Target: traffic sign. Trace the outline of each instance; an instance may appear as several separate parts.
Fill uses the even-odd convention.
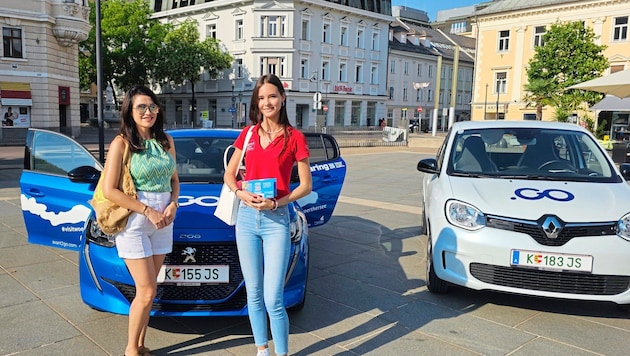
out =
[[[417,112],[420,112],[418,113],[422,112],[423,109],[422,106],[418,106],[417,108]]]
[[[313,101],[316,102],[320,102],[322,98],[322,94],[320,92],[316,92],[313,97]]]
[[[236,108],[235,107],[231,107],[227,110],[231,113],[235,113],[236,112]]]

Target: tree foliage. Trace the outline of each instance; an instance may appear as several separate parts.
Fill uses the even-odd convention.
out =
[[[564,113],[573,111],[585,102],[591,105],[602,99],[602,95],[594,92],[572,90],[564,91],[567,87],[598,77],[608,66],[608,61],[602,53],[607,46],[595,44],[596,37],[592,29],[585,27],[581,21],[562,23],[558,22],[552,25],[543,37],[544,45],[536,47],[535,54],[528,63],[527,74],[529,84],[525,86],[526,94],[523,100],[537,107],[537,116],[542,113],[542,107],[546,105],[557,105],[556,112]]]
[[[151,19],[151,10],[147,1],[141,0],[103,0],[101,4],[101,13],[102,67],[104,83],[115,83],[118,88],[124,91],[137,84],[146,84],[150,82],[157,66],[161,65],[156,60],[162,47],[163,40],[171,26]],[[81,48],[79,61],[81,88],[87,88],[92,83],[96,83],[96,25],[95,6],[94,2],[89,2],[91,8],[90,15],[90,22],[92,26],[88,39],[81,43]]]

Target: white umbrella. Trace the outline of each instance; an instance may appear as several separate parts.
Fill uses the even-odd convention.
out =
[[[603,76],[568,87],[567,89],[574,89],[589,90],[603,93],[613,95],[619,98],[625,98],[630,97],[630,69]]]
[[[589,108],[592,110],[615,111],[630,111],[630,97],[622,99],[612,95],[607,95],[604,99]]]

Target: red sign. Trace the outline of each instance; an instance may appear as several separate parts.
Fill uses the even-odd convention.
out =
[[[328,110],[328,106],[327,105],[323,105],[322,109],[323,109],[324,112],[327,112]]]
[[[423,112],[421,111],[423,110],[421,106],[418,106],[417,111],[417,112],[421,113],[419,112]]]

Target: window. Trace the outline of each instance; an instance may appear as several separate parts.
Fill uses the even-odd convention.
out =
[[[427,97],[426,101],[430,101],[429,102],[433,100],[433,93],[431,89],[430,89],[428,90],[427,91]]]
[[[323,23],[322,34],[322,42],[325,43],[330,43],[331,39],[330,38],[330,30],[331,32],[330,26],[331,28],[330,24],[325,23],[324,25]]]
[[[392,100],[393,100],[394,96],[394,87],[390,87],[389,90],[389,99]]]
[[[408,90],[407,88],[403,88],[403,101],[408,101]]]
[[[372,37],[372,48],[370,49],[377,51],[379,50],[379,37],[380,37],[378,32],[373,32]],[[375,28],[373,31],[377,31]]]
[[[378,84],[378,67],[377,65],[373,65],[371,66],[370,77],[370,84]]]
[[[416,92],[416,102],[422,101],[421,100],[421,89],[417,89]]]
[[[310,20],[308,19],[303,19],[302,22],[301,35],[301,39],[304,40],[310,40]]]
[[[236,59],[235,60],[235,77],[238,78],[243,78],[244,75],[243,70],[243,60],[242,58],[238,58]]]
[[[509,39],[510,31],[508,30],[504,30],[499,32],[498,51],[508,51],[509,49]]]
[[[208,38],[212,38],[216,39],[217,37],[217,25],[215,24],[210,24],[206,26],[206,37]]]
[[[457,34],[462,33],[467,31],[467,23],[466,21],[462,21],[460,22],[456,22],[451,24],[451,26],[450,33],[455,34]]]
[[[244,34],[243,21],[242,19],[238,19],[237,21],[236,19],[236,40],[243,40],[244,38]]]
[[[308,79],[310,78],[309,67],[309,62],[308,58],[302,58],[300,62],[300,77],[303,79]]]
[[[495,75],[495,93],[506,93],[507,77],[507,72],[496,72]]]
[[[433,67],[432,65],[428,65],[427,67],[428,77],[431,78],[433,77]]]
[[[19,58],[23,58],[22,41],[22,30],[18,28],[3,27],[3,39],[4,57]]]
[[[329,59],[326,59],[322,60],[322,75],[321,79],[324,80],[330,80],[330,61]]]
[[[285,69],[284,58],[280,57],[261,57],[261,65],[260,69],[261,75],[268,74],[274,74],[280,77],[284,77]]]
[[[422,63],[418,63],[417,68],[417,76],[420,77],[422,76]]]
[[[283,16],[261,16],[261,26],[260,31],[261,37],[285,37],[285,22]]]
[[[406,61],[404,63],[404,74],[407,75],[409,74],[409,63],[410,62]]]
[[[357,63],[355,67],[355,82],[358,83],[363,83],[363,64],[361,63]]]
[[[543,37],[546,32],[546,30],[545,26],[536,26],[534,29],[534,47],[543,46],[544,44]]]
[[[339,76],[338,80],[341,82],[347,82],[347,63],[345,62],[340,62],[339,65]]]
[[[619,17],[615,18],[615,21],[613,33],[613,40],[618,41],[626,40],[627,39],[628,29],[628,16],[624,16],[626,17]]]
[[[362,29],[358,29],[357,32],[357,38],[356,47],[361,49],[364,48],[364,32],[366,32]]]
[[[348,46],[348,27],[346,26],[341,26],[340,33],[340,45],[343,46]]]
[[[396,63],[394,59],[393,58],[390,62],[390,72],[391,74],[395,74],[396,72],[396,68],[395,70],[396,64]]]

